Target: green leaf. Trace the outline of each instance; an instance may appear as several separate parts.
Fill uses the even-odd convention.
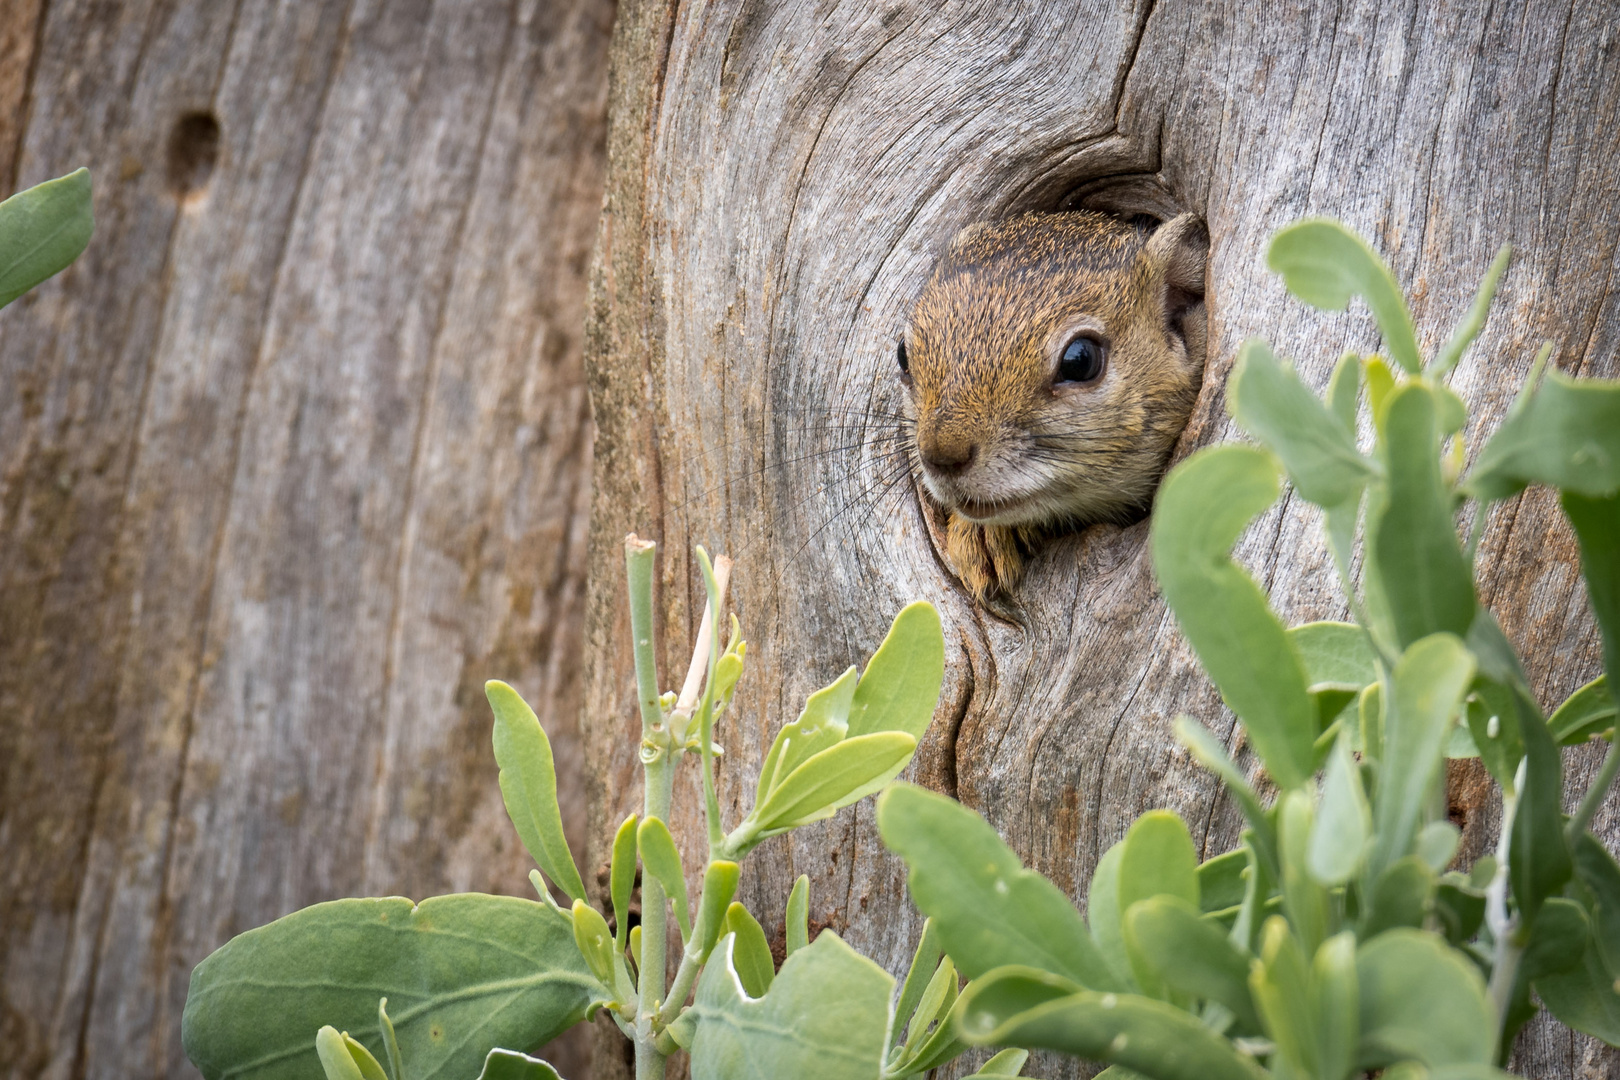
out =
[[[1029,1055],[1027,1051],[1019,1049],[1007,1049],[999,1052],[986,1061],[968,1080],[981,1080],[992,1077],[1014,1077],[1018,1076]]]
[[[811,943],[785,960],[780,974],[763,998],[746,991],[734,961],[734,939],[723,940],[701,975],[691,1011],[698,1019],[691,1049],[691,1074],[709,1080],[756,1080],[760,1077],[811,1078],[818,1080],[876,1080],[882,1074],[893,979],[879,967],[853,950],[831,931],[824,931]]]
[[[1187,826],[1180,816],[1169,810],[1155,810],[1140,815],[1127,832],[1120,863],[1118,885],[1120,907],[1126,909],[1139,900],[1165,895],[1184,900],[1196,910],[1199,904],[1198,867],[1196,852]]]
[[[1561,897],[1550,897],[1541,907],[1535,918],[1510,991],[1502,1023],[1501,1045],[1504,1058],[1510,1052],[1519,1030],[1539,1011],[1531,999],[1531,987],[1545,977],[1554,977],[1570,972],[1578,967],[1591,940],[1590,927],[1585,911],[1575,901]]]
[[[1591,607],[1602,632],[1605,669],[1611,682],[1620,685],[1620,496],[1603,499],[1591,499],[1567,490],[1562,495],[1563,510],[1577,532],[1581,551],[1581,564]]]
[[[1468,879],[1459,874],[1448,874],[1440,882],[1434,893],[1433,911],[1441,923],[1447,938],[1453,945],[1460,945],[1472,939],[1483,923],[1486,902],[1484,894],[1469,883]]]
[[[1115,988],[1117,983],[1068,898],[1046,878],[1022,868],[1018,858],[981,816],[949,799],[904,783],[891,788],[878,801],[878,824],[885,845],[904,859],[909,869],[908,883],[915,905],[932,920],[944,949],[968,978],[975,978],[994,967],[1012,963],[1048,970],[1083,986]]]
[[[745,991],[753,998],[761,997],[769,990],[775,977],[774,961],[762,927],[742,903],[733,902],[729,905],[722,933],[732,935],[734,940],[728,961]]]
[[[706,869],[699,905],[699,911],[693,934],[696,956],[706,959],[723,930],[729,906],[735,893],[740,877],[740,866],[735,862],[724,860],[712,860]]]
[[[1420,822],[1441,771],[1446,733],[1473,679],[1475,667],[1473,656],[1454,635],[1442,633],[1426,637],[1412,644],[1401,657],[1392,676],[1393,692],[1386,711],[1383,755],[1374,805],[1375,837],[1368,863],[1369,876],[1375,879],[1387,866],[1410,852]]]
[[[5,306],[35,286],[69,266],[87,246],[94,229],[90,172],[82,167],[69,174],[26,189],[0,203],[0,308]]]
[[[459,894],[428,899],[417,905],[403,898],[341,900],[312,906],[234,938],[194,969],[182,1022],[182,1039],[187,1055],[209,1080],[226,1077],[256,1080],[304,1080],[319,1067],[311,1033],[328,1023],[350,1032],[374,1053],[385,1052],[378,1025],[378,997],[388,996],[399,1043],[413,1080],[453,1080],[475,1074],[489,1049],[499,1046],[539,1046],[578,1021],[603,991],[575,945],[571,918],[551,905],[511,897]]]
[[[1281,459],[1300,495],[1317,506],[1334,507],[1356,496],[1373,472],[1373,466],[1358,452],[1353,431],[1302,382],[1292,367],[1279,362],[1263,341],[1252,339],[1243,344],[1228,384],[1227,400],[1234,419]]]
[[[1430,367],[1430,376],[1437,377],[1452,369],[1483,328],[1499,281],[1511,258],[1511,245],[1503,243],[1489,267],[1470,308]]]
[[[315,1048],[327,1080],[374,1080],[368,1077],[349,1047],[352,1041],[329,1025],[318,1029],[315,1041]]]
[[[1260,957],[1252,966],[1249,979],[1252,996],[1265,1020],[1265,1028],[1292,1070],[1310,1076],[1318,1074],[1318,1044],[1309,994],[1310,982],[1306,958],[1284,918],[1275,915],[1266,921],[1262,934]]]
[[[944,643],[940,617],[932,604],[916,601],[901,610],[895,618],[888,633],[862,674],[849,713],[849,733],[851,737],[886,731],[906,732],[919,742],[932,719],[940,695],[944,674]]]
[[[968,985],[958,1002],[956,1017],[965,1042],[1055,1050],[1078,1057],[1118,1065],[1158,1080],[1262,1080],[1266,1075],[1257,1064],[1193,1016],[1166,1003],[1135,995],[1073,989],[1064,979],[1034,969],[1011,967],[999,969]]]
[[[378,1015],[380,1037],[385,1049],[391,1072],[392,1080],[407,1080],[404,1068],[402,1055],[399,1048],[395,1031],[386,1011],[387,997],[379,998]]]
[[[1141,815],[1127,832],[1119,864],[1117,889],[1119,910],[1127,914],[1136,902],[1159,896],[1168,896],[1183,901],[1197,911],[1199,904],[1196,852],[1185,824],[1179,816],[1170,811],[1160,810]],[[1166,992],[1162,982],[1156,979],[1153,966],[1133,948],[1127,921],[1122,924],[1131,969],[1138,985],[1149,996],[1164,997]]]
[[[1315,710],[1307,693],[1304,669],[1283,627],[1252,578],[1230,558],[1231,548],[1253,517],[1271,505],[1278,495],[1276,463],[1268,453],[1252,447],[1229,444],[1202,450],[1171,471],[1159,491],[1151,525],[1152,560],[1160,586],[1181,627],[1226,701],[1244,724],[1269,773],[1284,789],[1301,785],[1314,771]]]
[[[1324,310],[1344,311],[1352,297],[1360,295],[1370,308],[1382,332],[1389,354],[1414,376],[1422,370],[1412,317],[1390,270],[1367,243],[1336,220],[1316,217],[1295,223],[1275,233],[1266,257],[1269,269],[1282,275],[1289,291],[1308,304]]]
[[[611,852],[610,869],[610,897],[615,920],[615,947],[622,952],[626,945],[631,899],[635,883],[637,842],[637,815],[631,813],[617,831]]]
[[[617,977],[618,961],[613,938],[602,915],[583,900],[575,900],[571,912],[576,946],[597,979],[607,988],[615,988],[619,981]]]
[[[1609,499],[1620,491],[1620,380],[1571,379],[1554,371],[1538,386],[1527,384],[1526,392],[1481,451],[1463,489],[1486,501],[1505,499],[1529,484],[1544,484],[1594,499]]]
[[[1236,947],[1218,925],[1202,919],[1197,910],[1178,898],[1161,896],[1135,903],[1126,912],[1124,927],[1128,947],[1150,968],[1154,977],[1172,990],[1197,998],[1219,1002],[1232,1011],[1246,1030],[1257,1031],[1261,1028],[1248,985],[1250,956]]]
[[[1335,886],[1344,884],[1356,875],[1371,837],[1372,825],[1371,813],[1361,780],[1359,767],[1352,756],[1348,737],[1341,735],[1327,765],[1322,797],[1309,838],[1307,866],[1314,879],[1322,885]]]
[[[1356,966],[1356,938],[1352,932],[1346,931],[1324,941],[1313,958],[1310,981],[1310,1000],[1317,1036],[1318,1057],[1322,1076],[1337,1080],[1350,1073],[1359,1039],[1360,1029],[1359,985]]]
[[[1094,870],[1087,901],[1087,923],[1091,937],[1112,978],[1109,985],[1091,988],[1137,990],[1124,936],[1123,917],[1124,911],[1120,903],[1119,871],[1124,852],[1124,841],[1120,840],[1104,852]]]
[[[920,1046],[931,1024],[941,1016],[941,1012],[953,1005],[957,997],[958,985],[956,970],[948,955],[940,960],[926,986],[913,1013],[907,1017],[895,1016],[895,1023],[907,1021],[907,1031],[904,1045],[905,1055],[910,1056]]]
[[[1289,628],[1287,633],[1304,667],[1308,686],[1312,691],[1327,687],[1351,689],[1359,692],[1361,688],[1377,680],[1376,656],[1365,630],[1353,623],[1318,621]]]
[[[511,1050],[495,1049],[489,1052],[478,1080],[561,1080],[555,1069],[544,1060]]]
[[[1387,400],[1381,454],[1388,477],[1388,496],[1380,514],[1369,514],[1368,563],[1374,574],[1368,590],[1376,590],[1390,615],[1400,648],[1439,630],[1465,636],[1473,623],[1476,604],[1471,573],[1452,523],[1450,495],[1440,472],[1439,443],[1433,394],[1422,384],[1409,383],[1397,387]]]
[[[1219,739],[1201,723],[1183,714],[1174,721],[1173,730],[1177,738],[1203,767],[1216,775],[1238,803],[1251,827],[1271,831],[1266,816],[1257,796],[1243,774],[1231,760]]]
[[[1398,859],[1381,873],[1366,892],[1360,930],[1361,940],[1369,940],[1386,931],[1400,927],[1419,928],[1423,926],[1436,885],[1435,872],[1418,857],[1414,855]]]
[[[1450,948],[1440,936],[1422,930],[1393,929],[1361,945],[1356,964],[1360,989],[1362,1035],[1356,1067],[1370,1069],[1405,1059],[1415,1059],[1431,1067],[1458,1064],[1489,1065],[1494,1049],[1494,1018],[1478,968],[1459,951]]]
[[[564,834],[558,804],[554,763],[550,744],[533,711],[511,686],[493,679],[484,686],[495,717],[493,743],[499,770],[499,784],[504,804],[524,846],[549,879],[573,900],[584,899],[586,892]]]
[[[1360,391],[1361,369],[1356,352],[1350,351],[1341,356],[1330,377],[1328,392],[1325,399],[1328,407],[1346,430],[1354,435],[1357,430],[1358,400]]]
[[[1546,900],[1537,916],[1520,962],[1522,976],[1531,981],[1573,970],[1579,963],[1590,938],[1591,928],[1586,913],[1575,901],[1562,897],[1551,897]]]
[[[1596,900],[1592,918],[1592,931],[1595,944],[1607,967],[1620,977],[1620,866],[1601,843],[1588,832],[1575,842],[1573,854],[1576,873]]]
[[[1620,993],[1616,990],[1614,973],[1606,967],[1593,949],[1589,948],[1583,953],[1580,965],[1568,972],[1542,978],[1535,983],[1536,993],[1557,1019],[1569,1027],[1602,1040],[1611,1045],[1620,1045]]]
[[[796,880],[790,893],[785,912],[785,954],[790,955],[809,943],[808,927],[809,875],[800,875]]]
[[[1513,819],[1509,850],[1509,882],[1524,925],[1531,926],[1544,899],[1558,894],[1574,872],[1564,828],[1561,754],[1535,704],[1520,698],[1517,703],[1519,724],[1526,750],[1524,781]]]
[[[851,666],[831,684],[812,693],[797,720],[784,726],[778,733],[761,767],[756,794],[756,806],[763,804],[797,767],[817,753],[840,743],[847,734],[847,720],[857,685],[857,671]]]
[[[689,914],[689,896],[681,857],[666,824],[656,817],[647,817],[639,825],[637,831],[637,845],[644,871],[657,879],[672,902],[683,942],[691,938],[691,926]]]
[[[1550,1011],[1569,1027],[1620,1046],[1620,988],[1615,983],[1620,974],[1620,865],[1589,832],[1574,843],[1575,873],[1594,898],[1588,933],[1579,964],[1570,970],[1536,979],[1534,988]],[[1545,909],[1537,921],[1538,926],[1547,913]]]
[[[1596,735],[1602,735],[1616,727],[1617,709],[1616,702],[1609,689],[1606,675],[1601,675],[1569,696],[1548,720],[1548,727],[1555,740],[1562,746],[1580,745]]]
[[[929,973],[935,970],[943,953],[933,919],[925,919],[924,926],[896,1004],[889,1040],[891,1046],[898,1044],[903,1035],[906,1022],[916,1011],[931,978]]]
[[[1245,878],[1244,873],[1248,860],[1247,850],[1240,847],[1221,855],[1205,861],[1199,865],[1197,872],[1201,911],[1206,914],[1225,910],[1241,904],[1245,890]]]
[[[848,738],[810,757],[787,776],[752,814],[762,833],[780,831],[833,815],[836,810],[878,790],[900,773],[910,761],[916,749],[916,739],[903,732],[882,732]]]

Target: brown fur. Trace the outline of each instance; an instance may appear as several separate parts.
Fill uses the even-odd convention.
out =
[[[1203,270],[1207,242],[1198,219],[1186,214],[1151,231],[1100,213],[1031,214],[968,228],[955,239],[916,303],[906,338],[913,461],[931,498],[946,512],[945,555],[969,591],[980,601],[1007,594],[1018,584],[1028,546],[1044,533],[1094,522],[1129,520],[1146,508],[1174,441],[1185,425],[1201,381],[1204,357]],[[1106,344],[1106,368],[1095,384],[1053,383],[1058,354],[1079,330]]]

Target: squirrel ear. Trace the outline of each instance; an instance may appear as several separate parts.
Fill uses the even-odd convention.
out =
[[[1150,264],[1162,268],[1165,282],[1167,315],[1173,320],[1204,298],[1205,289],[1205,264],[1208,256],[1209,238],[1204,223],[1193,213],[1183,213],[1161,225],[1148,240],[1144,253]]]

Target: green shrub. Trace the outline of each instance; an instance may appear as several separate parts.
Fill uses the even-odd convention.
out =
[[[1275,237],[1268,261],[1301,300],[1335,311],[1359,294],[1374,312],[1395,365],[1346,355],[1319,398],[1259,340],[1244,345],[1227,390],[1232,415],[1261,445],[1227,444],[1200,451],[1173,470],[1160,488],[1151,528],[1151,558],[1166,600],[1279,792],[1269,808],[1208,727],[1182,716],[1176,736],[1223,784],[1247,819],[1241,848],[1199,864],[1185,822],[1167,810],[1144,814],[1098,862],[1084,920],[1051,883],[1027,871],[977,814],[919,788],[898,785],[879,799],[884,841],[909,863],[911,892],[961,973],[974,978],[951,1015],[964,1042],[1057,1050],[1159,1080],[1278,1077],[1336,1080],[1373,1070],[1400,1079],[1494,1077],[1538,998],[1564,1024],[1620,1046],[1620,867],[1587,829],[1620,764],[1613,747],[1575,814],[1565,817],[1561,746],[1614,738],[1616,706],[1608,687],[1620,676],[1620,384],[1544,374],[1545,349],[1517,401],[1461,479],[1467,410],[1443,380],[1481,328],[1508,252],[1499,255],[1462,324],[1430,363],[1422,363],[1411,318],[1389,271],[1360,239],[1332,220],[1305,220]],[[1473,588],[1473,556],[1490,505],[1532,484],[1555,486],[1580,545],[1589,598],[1603,634],[1605,673],[1544,718],[1516,654]],[[1248,525],[1277,501],[1284,473],[1298,495],[1318,507],[1353,623],[1318,622],[1286,629],[1230,550]],[[1495,855],[1452,870],[1459,834],[1445,816],[1443,759],[1478,755],[1501,788],[1503,829]],[[1357,445],[1361,416],[1370,415],[1371,452]],[[1464,543],[1455,520],[1470,505],[1474,524]],[[1360,588],[1351,569],[1360,538]]]
[[[466,893],[413,903],[403,898],[338,900],[304,909],[232,939],[194,969],[182,1022],[185,1051],[207,1078],[306,1078],[322,1067],[329,1080],[556,1080],[551,1065],[525,1054],[602,1009],[634,1045],[638,1078],[662,1076],[668,1055],[687,1049],[694,1077],[734,1080],[765,1076],[868,1080],[920,1074],[965,1050],[947,1020],[959,994],[955,968],[927,929],[896,1003],[893,977],[827,930],[809,941],[807,877],[800,877],[788,901],[784,924],[787,956],[778,972],[760,921],[734,898],[743,859],[763,841],[831,815],[888,784],[909,762],[937,704],[945,667],[939,614],[926,603],[904,608],[862,674],[852,668],[809,698],[796,721],[782,726],[761,768],[753,810],[727,833],[713,783],[714,725],[728,710],[748,651],[733,617],[727,647],[718,644],[724,586],[698,548],[710,601],[682,692],[661,693],[651,645],[653,546],[631,537],[626,546],[641,724],[645,811],[621,824],[611,851],[607,913],[592,906],[562,830],[551,749],[534,713],[509,685],[489,682],[500,790],[519,837],[541,870],[530,873],[540,901]],[[675,771],[688,754],[700,763],[707,837],[701,893],[690,898],[684,859],[668,827]],[[1014,1075],[1028,1054],[1014,1050],[996,1057],[983,1075]],[[630,927],[638,855],[643,922]],[[670,953],[680,958],[672,985],[664,983]],[[665,942],[670,909],[680,933]],[[540,873],[568,898],[555,902]]]

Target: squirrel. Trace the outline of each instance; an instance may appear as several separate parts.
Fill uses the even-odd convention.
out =
[[[1127,220],[1091,211],[1030,214],[967,227],[955,237],[918,298],[896,353],[904,393],[908,451],[927,498],[943,513],[943,555],[968,590],[981,605],[1009,595],[1022,578],[1025,557],[1042,536],[1089,523],[1131,521],[1145,510],[1200,389],[1205,355],[1204,269],[1209,243],[1203,223],[1190,212],[1160,223],[1150,217]]]

